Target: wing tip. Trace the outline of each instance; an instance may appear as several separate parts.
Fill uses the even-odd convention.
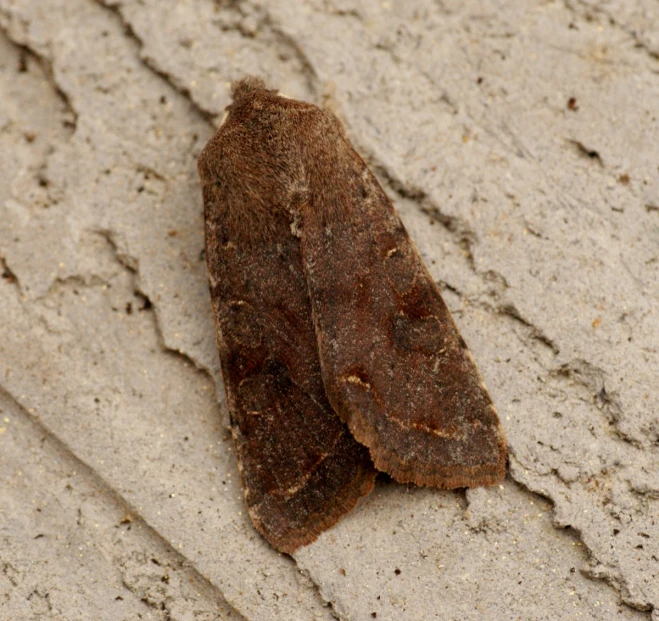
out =
[[[263,520],[258,518],[250,512],[252,523],[262,536],[279,552],[292,555],[300,548],[314,542],[324,532],[336,524],[357,505],[359,501],[373,490],[375,482],[376,472],[372,467],[363,470],[360,477],[355,478],[352,485],[345,490],[346,493],[329,507],[325,507],[323,511],[311,515],[302,526],[295,528],[289,528],[279,532],[275,529],[266,527]]]
[[[376,468],[387,473],[396,481],[400,483],[411,483],[423,487],[433,487],[441,489],[471,488],[485,486],[493,486],[502,483],[506,475],[506,452],[504,451],[498,454],[496,461],[477,466],[448,466],[437,464],[402,463],[389,453],[371,454]]]
[[[368,448],[375,467],[379,471],[386,473],[399,483],[412,483],[418,486],[433,487],[444,489],[466,488],[498,485],[505,479],[507,468],[507,442],[502,428],[499,423],[492,431],[495,437],[495,447],[488,459],[472,465],[461,464],[453,465],[435,461],[403,460],[382,442],[376,430],[370,427],[362,417],[352,415],[347,422],[349,428],[356,440]]]

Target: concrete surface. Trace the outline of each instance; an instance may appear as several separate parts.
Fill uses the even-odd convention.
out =
[[[467,1],[247,0],[0,0],[0,596],[0,619],[208,619],[291,620],[659,619],[659,105],[659,6],[655,0]],[[342,118],[354,143],[380,177],[440,285],[492,393],[510,442],[510,476],[500,488],[441,492],[378,481],[375,492],[334,528],[292,558],[277,554],[253,531],[246,514],[226,422],[203,259],[202,207],[195,160],[229,102],[228,82],[246,73],[260,74],[287,94],[330,107]]]

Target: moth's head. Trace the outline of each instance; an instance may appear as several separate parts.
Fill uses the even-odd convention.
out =
[[[247,76],[233,82],[231,86],[232,97],[234,102],[237,102],[252,95],[256,92],[268,93],[272,95],[277,95],[277,89],[272,90],[267,88],[263,79],[253,76]]]
[[[269,102],[278,98],[278,89],[269,89],[261,77],[251,76],[246,76],[231,83],[231,90],[233,101],[226,108],[219,127],[223,127],[230,114],[238,110],[241,111],[243,115],[253,110],[261,110],[269,106]]]

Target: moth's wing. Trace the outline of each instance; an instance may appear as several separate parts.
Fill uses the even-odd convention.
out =
[[[302,227],[303,260],[313,310],[324,383],[330,402],[358,441],[368,447],[377,469],[387,472],[397,481],[448,488],[496,484],[505,477],[506,440],[494,407],[472,357],[434,283],[386,194],[345,138],[342,145],[315,156],[328,159],[333,151],[344,153],[334,162],[324,161],[322,169],[333,171],[320,180],[311,172],[310,193]]]
[[[290,222],[284,217],[265,219],[254,215],[254,196],[249,187],[249,164],[235,155],[227,156],[221,132],[202,153],[199,166],[204,195],[207,263],[217,339],[235,447],[249,513],[255,528],[279,551],[289,553],[310,542],[352,508],[374,485],[375,471],[366,448],[355,441],[328,402],[322,381],[309,299],[302,264],[299,239],[291,234]]]

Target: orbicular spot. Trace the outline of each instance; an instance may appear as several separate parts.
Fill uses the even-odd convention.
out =
[[[243,347],[252,348],[258,347],[261,342],[260,329],[252,307],[249,303],[243,300],[231,300],[227,305],[221,319],[221,328],[226,340],[236,343]]]
[[[236,398],[237,410],[249,416],[261,416],[267,413],[272,404],[271,392],[272,388],[266,381],[265,383],[260,375],[256,375],[242,380],[238,386]],[[249,424],[246,425],[248,429]]]
[[[442,349],[443,345],[442,333],[439,324],[434,316],[429,316],[421,318],[411,317],[399,314],[393,319],[392,336],[393,342],[398,349],[405,351],[416,351],[430,355]]]
[[[248,416],[262,416],[266,413],[270,413],[282,403],[282,396],[291,395],[292,385],[289,369],[277,359],[269,358],[261,361],[260,368],[253,368],[251,375],[241,380],[238,385],[237,396],[238,407]]]

